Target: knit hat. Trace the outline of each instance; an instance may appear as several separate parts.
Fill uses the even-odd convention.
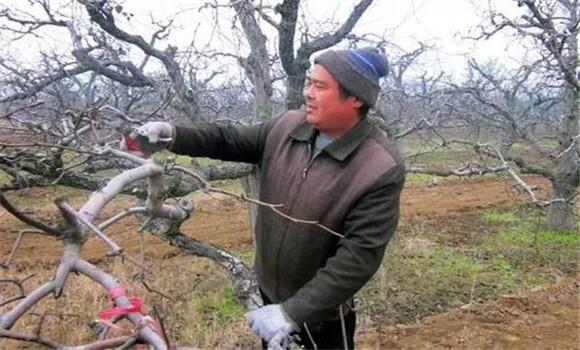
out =
[[[374,107],[380,90],[379,79],[388,74],[388,63],[386,58],[373,48],[361,48],[363,49],[343,50],[328,50],[318,56],[314,60],[314,64],[319,64],[329,71],[332,76],[347,90],[371,107]]]

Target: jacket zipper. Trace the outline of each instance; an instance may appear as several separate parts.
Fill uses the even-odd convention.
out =
[[[312,151],[312,146],[310,143],[308,144],[309,156],[310,159],[302,171],[302,180],[305,180],[308,172],[312,165],[314,161],[318,156],[320,153],[320,152],[314,155],[315,156],[312,155],[313,149]]]
[[[308,157],[309,159],[306,165],[302,170],[302,178],[299,183],[295,194],[290,203],[289,209],[286,215],[292,215],[293,209],[297,201],[300,196],[307,173],[316,157],[312,157],[312,147],[310,143],[308,145]],[[281,243],[279,244],[275,262],[278,263],[280,253],[281,249],[284,244],[286,238],[289,225],[287,222],[283,229]],[[279,279],[280,281],[279,272],[279,267],[276,270],[276,276],[277,282],[275,288],[276,298],[279,294],[279,285],[280,287]]]

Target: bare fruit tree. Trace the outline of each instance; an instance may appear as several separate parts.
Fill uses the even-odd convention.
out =
[[[214,188],[200,173],[175,165],[165,153],[157,153],[148,160],[135,156],[136,150],[130,153],[119,150],[119,135],[99,138],[99,142],[92,142],[102,133],[111,135],[111,129],[93,124],[96,116],[90,121],[83,121],[73,130],[59,136],[57,132],[48,135],[35,130],[37,124],[7,119],[17,129],[15,138],[20,140],[30,138],[28,142],[3,141],[0,147],[0,169],[11,176],[12,181],[3,183],[0,189],[0,203],[6,210],[35,229],[25,233],[48,235],[63,240],[63,253],[54,278],[32,291],[21,290],[20,296],[0,300],[2,307],[14,303],[14,307],[0,315],[0,337],[36,342],[54,348],[65,348],[42,334],[31,334],[11,330],[15,323],[41,300],[51,295],[57,298],[62,295],[71,273],[81,273],[102,286],[116,306],[111,314],[112,320],[102,314],[100,321],[105,327],[115,329],[114,323],[123,317],[128,317],[134,325],[134,333],[122,337],[106,338],[104,333],[86,348],[110,348],[137,341],[147,343],[159,349],[167,348],[167,339],[154,320],[141,314],[140,300],[128,298],[123,287],[116,278],[82,258],[82,249],[89,235],[96,235],[108,248],[111,256],[131,261],[122,247],[109,238],[105,231],[113,224],[132,215],[148,215],[142,227],[188,254],[210,258],[230,272],[237,297],[249,309],[256,307],[261,302],[254,279],[252,269],[230,253],[210,244],[198,241],[181,233],[180,226],[193,210],[193,203],[185,199],[179,200],[172,205],[164,204],[165,198],[173,196],[166,191],[171,181],[164,180],[167,174],[182,173],[178,177],[179,186],[190,192],[195,189],[229,195],[242,200],[251,200],[224,190]],[[41,186],[62,181],[72,183],[83,177],[75,186],[89,188],[100,182],[85,204],[76,210],[61,197],[55,201],[65,220],[65,224],[55,227],[34,218],[8,201],[2,192],[24,186]],[[132,192],[143,198],[145,204],[129,208],[104,219],[97,220],[104,207],[118,194]],[[92,173],[96,174],[103,169],[112,169],[111,163],[119,169],[116,176],[99,180],[97,176],[91,180],[81,174]],[[9,258],[18,252],[21,237],[16,240]],[[17,279],[6,279],[0,283],[22,283]],[[133,262],[144,268],[142,258]],[[128,146],[127,135],[121,144]],[[49,180],[52,171],[56,181]],[[26,164],[39,164],[37,168]]]
[[[501,31],[506,32],[529,43],[537,59],[522,67],[508,89],[499,78],[473,61],[470,66],[477,75],[500,94],[503,101],[493,100],[471,93],[480,103],[494,110],[495,115],[503,116],[505,122],[517,133],[520,140],[524,140],[540,153],[547,161],[546,165],[530,165],[522,159],[514,161],[517,166],[527,172],[542,174],[550,180],[552,185],[552,197],[548,210],[548,223],[551,228],[568,230],[574,227],[573,216],[573,203],[578,194],[578,188],[580,184],[580,66],[578,44],[580,29],[580,3],[576,0],[551,0],[547,1],[517,0],[517,4],[521,9],[519,16],[514,18],[493,9],[490,10],[491,25],[480,34],[481,39],[488,38]],[[543,114],[543,124],[549,125],[556,142],[555,147],[546,152],[546,145],[541,143],[525,129],[520,128],[522,120],[529,124],[536,119],[534,114]],[[535,92],[528,89],[528,96],[534,97],[531,103],[523,109],[511,102],[526,93],[528,79],[535,74],[535,81],[529,81],[540,90]],[[558,104],[548,112],[543,106],[550,105],[551,101],[556,100]],[[549,91],[556,91],[549,97]]]

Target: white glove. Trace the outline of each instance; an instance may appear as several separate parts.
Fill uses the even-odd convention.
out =
[[[169,143],[174,140],[175,134],[174,127],[170,123],[164,122],[148,122],[142,126],[137,129],[137,134],[146,137],[150,144],[164,143]]]
[[[247,316],[247,323],[254,333],[266,341],[269,342],[276,336],[279,345],[282,341],[282,340],[288,337],[292,331],[299,329],[285,314],[280,304],[273,304],[262,307],[248,313]]]
[[[279,331],[279,332],[275,334],[273,338],[268,342],[267,350],[284,350],[288,348],[289,343],[291,340],[291,336],[285,332],[283,331]]]
[[[148,156],[164,149],[170,148],[176,133],[172,124],[165,122],[148,122],[129,135],[128,135],[131,140],[125,140],[126,146],[132,146],[130,147],[124,147],[130,151],[137,151],[143,154],[143,158],[148,158]]]

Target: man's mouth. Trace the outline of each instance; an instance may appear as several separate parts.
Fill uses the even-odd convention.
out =
[[[317,109],[316,108],[316,107],[312,105],[307,104],[306,107],[306,111],[309,112]]]

